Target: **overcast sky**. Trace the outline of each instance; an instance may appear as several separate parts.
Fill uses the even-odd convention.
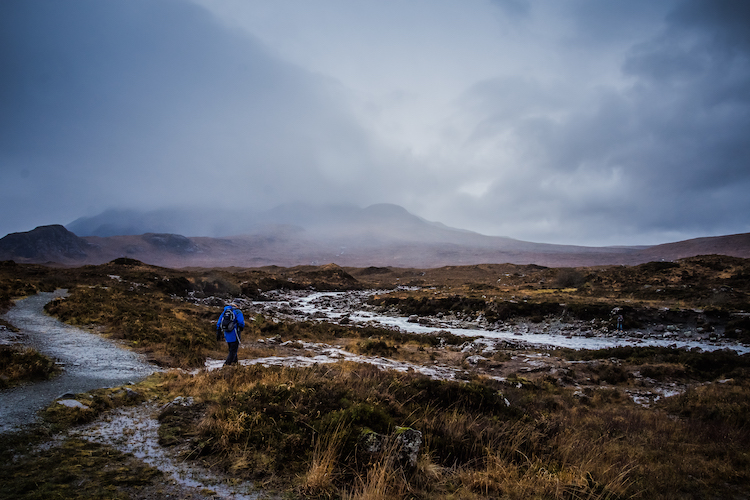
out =
[[[592,245],[653,244],[704,236],[750,232],[750,1],[729,0],[314,0],[1,0],[0,17],[0,235],[97,214],[109,208],[153,209],[176,206],[236,208],[237,216],[292,201],[357,204],[395,203],[426,219],[487,234],[538,242]]]

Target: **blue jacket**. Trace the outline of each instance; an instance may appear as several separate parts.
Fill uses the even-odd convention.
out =
[[[237,322],[238,327],[230,332],[226,332],[224,334],[226,342],[234,342],[238,340],[238,330],[244,329],[245,325],[244,317],[240,309],[233,308],[230,306],[225,306],[224,310],[217,320],[217,330],[221,330],[221,320],[223,316],[224,311],[228,309],[232,309],[235,315]]]

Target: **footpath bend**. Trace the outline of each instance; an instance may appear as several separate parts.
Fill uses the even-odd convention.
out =
[[[45,313],[44,307],[50,300],[66,295],[65,289],[47,293],[41,293],[18,301],[3,317],[7,321],[19,329],[23,343],[56,360],[63,368],[62,374],[48,381],[27,384],[0,391],[0,433],[12,432],[36,421],[38,411],[46,407],[57,398],[66,394],[75,394],[99,388],[113,387],[142,380],[158,369],[148,363],[144,357],[120,347],[113,341],[61,322]]]

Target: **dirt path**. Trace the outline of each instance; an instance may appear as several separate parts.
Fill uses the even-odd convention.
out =
[[[112,341],[63,323],[45,313],[44,306],[53,299],[65,295],[65,290],[52,293],[40,293],[17,302],[2,318],[18,328],[23,343],[56,360],[62,365],[63,373],[52,380],[20,386],[0,391],[0,433],[14,430],[37,421],[36,413],[64,394],[74,394],[98,388],[118,386],[141,380],[158,369],[146,362],[143,357],[119,347]]]
[[[157,416],[161,408],[151,401],[137,406],[118,408],[107,413],[95,422],[71,429],[68,435],[111,446],[122,452],[131,454],[139,460],[165,473],[165,480],[157,486],[158,492],[155,496],[145,494],[139,498],[160,498],[171,496],[195,500],[212,499],[256,500],[278,498],[255,488],[252,482],[246,482],[220,474],[215,473],[195,462],[182,458],[183,453],[187,451],[188,443],[169,448],[160,446],[157,432],[159,427]],[[180,398],[171,404],[190,405],[193,401]]]

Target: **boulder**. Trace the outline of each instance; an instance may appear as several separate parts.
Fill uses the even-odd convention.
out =
[[[407,469],[415,469],[423,443],[423,436],[421,431],[407,427],[397,427],[395,431],[389,435],[380,434],[368,429],[364,430],[360,437],[360,449],[367,462],[373,463],[383,459],[395,460],[395,465]],[[391,457],[383,457],[386,452],[392,452]]]
[[[398,457],[398,463],[404,467],[411,469],[416,468],[419,455],[423,442],[423,436],[421,431],[412,428],[396,427],[395,435]]]

